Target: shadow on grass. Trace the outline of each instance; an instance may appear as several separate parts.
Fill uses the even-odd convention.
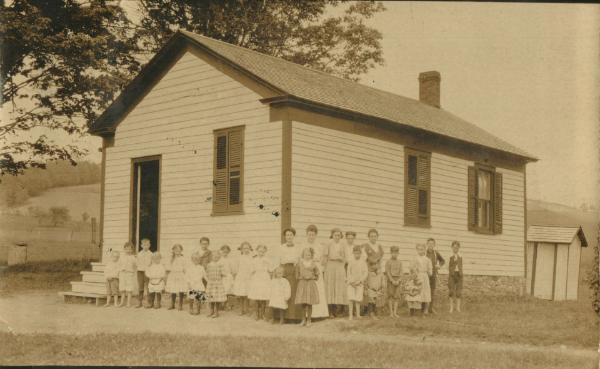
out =
[[[81,280],[80,271],[90,269],[90,263],[95,260],[85,259],[74,260],[70,259],[65,260],[34,262],[9,266],[0,270],[0,293],[5,294],[28,290],[47,290],[51,291],[70,290],[70,281]]]
[[[598,344],[598,320],[588,301],[568,301],[558,302],[541,300],[527,296],[511,296],[495,296],[468,298],[465,303],[463,312],[449,314],[446,300],[438,302],[438,315],[408,317],[406,312],[398,319],[387,318],[375,321],[367,319],[362,321],[359,327],[345,326],[339,328],[342,332],[356,330],[380,334],[404,334],[422,336],[442,336],[454,338],[464,338],[479,341],[490,341],[539,345],[564,345],[572,347],[593,348]]]

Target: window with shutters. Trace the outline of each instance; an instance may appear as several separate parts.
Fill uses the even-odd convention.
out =
[[[218,215],[239,214],[243,212],[243,157],[244,127],[240,126],[214,131],[214,164],[213,187],[213,215]]]
[[[496,172],[495,168],[483,165],[476,165],[468,168],[468,222],[469,230],[479,233],[498,234],[502,232],[502,173]]]
[[[431,153],[405,148],[405,191],[404,214],[404,221],[405,225],[426,227],[430,227],[430,195],[431,167],[430,163]]]

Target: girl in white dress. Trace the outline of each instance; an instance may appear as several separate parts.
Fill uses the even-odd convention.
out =
[[[431,261],[426,255],[426,246],[422,244],[417,244],[416,248],[418,256],[412,261],[412,267],[416,272],[421,283],[421,291],[419,300],[422,305],[422,311],[423,315],[428,315],[428,306],[431,301],[431,291],[429,281],[429,277],[433,274],[433,269]]]
[[[233,295],[233,286],[235,269],[233,264],[233,260],[230,256],[231,248],[227,245],[223,245],[220,249],[220,253],[221,257],[219,261],[223,266],[226,275],[223,280],[225,290],[227,297],[227,301],[223,304],[223,308],[227,310],[231,310],[232,308],[231,296]]]
[[[324,318],[329,316],[329,311],[326,296],[323,274],[322,261],[323,247],[316,239],[318,232],[316,225],[309,225],[306,229],[306,242],[302,245],[301,249],[308,248],[312,248],[314,251],[314,259],[319,269],[319,277],[316,282],[319,296],[319,303],[312,306],[312,318]]]
[[[252,263],[250,285],[248,298],[256,301],[257,309],[256,320],[264,319],[264,317],[266,306],[270,296],[270,284],[272,267],[272,263],[265,255],[267,251],[267,247],[264,245],[257,245],[257,256],[253,259]]]
[[[134,291],[138,291],[137,282],[137,261],[134,252],[134,246],[130,241],[124,244],[124,252],[119,259],[120,268],[119,275],[119,289],[121,293],[121,303],[117,306],[122,307],[125,301],[125,297],[127,297],[127,307],[131,307],[131,297]]]
[[[153,307],[158,310],[161,306],[161,297],[165,287],[166,273],[165,266],[161,262],[161,254],[157,252],[152,254],[150,266],[146,268],[145,274],[149,281],[148,282],[149,302],[147,306],[148,308]]]
[[[189,312],[192,315],[199,315],[200,313],[201,304],[205,299],[205,281],[207,278],[205,270],[201,263],[201,256],[199,252],[196,252],[191,255],[191,264],[185,271],[185,275],[188,285]]]
[[[172,248],[172,256],[170,261],[166,266],[168,271],[165,289],[171,295],[171,302],[168,309],[171,310],[175,308],[176,297],[178,297],[178,310],[183,310],[183,301],[184,295],[188,290],[187,282],[185,276],[185,260],[182,253],[184,248],[179,244],[175,244]]]
[[[233,286],[233,293],[238,299],[241,309],[240,315],[243,315],[247,312],[249,303],[248,298],[249,283],[252,270],[252,263],[253,259],[251,255],[252,247],[250,243],[244,241],[239,248],[241,254],[238,258],[235,267],[235,276]]]
[[[272,310],[273,324],[275,324],[277,320],[277,316],[279,316],[279,324],[283,324],[288,306],[288,301],[291,296],[291,289],[290,284],[286,278],[283,278],[284,271],[282,267],[277,267],[274,272],[274,277],[271,281],[269,304]]]

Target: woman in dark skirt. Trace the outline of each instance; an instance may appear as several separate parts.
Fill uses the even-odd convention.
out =
[[[279,262],[284,271],[284,276],[289,282],[291,290],[291,294],[285,318],[292,320],[299,320],[303,318],[303,314],[302,307],[293,303],[295,302],[297,286],[296,270],[296,266],[300,258],[301,248],[293,243],[296,232],[294,228],[289,228],[284,230],[283,234],[286,242],[280,246],[279,253]]]

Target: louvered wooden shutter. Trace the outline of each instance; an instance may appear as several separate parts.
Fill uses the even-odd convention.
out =
[[[214,151],[213,205],[213,214],[219,214],[238,213],[243,210],[243,149],[244,127],[237,127],[215,132]]]
[[[418,220],[420,225],[429,225],[430,213],[430,190],[431,178],[430,155],[423,153],[418,155],[418,192],[419,190],[418,199]]]
[[[493,205],[494,211],[494,225],[493,223],[494,234],[501,234],[502,232],[503,215],[502,210],[502,205],[503,198],[502,194],[503,190],[503,187],[502,173],[496,172],[494,178],[494,201]]]
[[[405,174],[404,221],[406,225],[413,225],[428,226],[430,223],[430,193],[431,177],[430,154],[410,149],[405,149]]]
[[[477,192],[477,180],[476,169],[472,166],[468,166],[468,189],[467,193],[468,199],[468,230],[474,230],[476,226],[477,222],[477,200],[476,196]]]
[[[228,196],[227,183],[228,178],[227,157],[228,148],[227,141],[228,141],[227,132],[220,132],[215,134],[214,149],[214,166],[213,189],[213,213],[222,213],[227,211]]]
[[[242,175],[243,153],[243,138],[241,129],[236,129],[229,132],[229,151],[228,149],[229,157],[228,164],[229,186],[228,200],[229,204],[228,211],[242,211]]]

